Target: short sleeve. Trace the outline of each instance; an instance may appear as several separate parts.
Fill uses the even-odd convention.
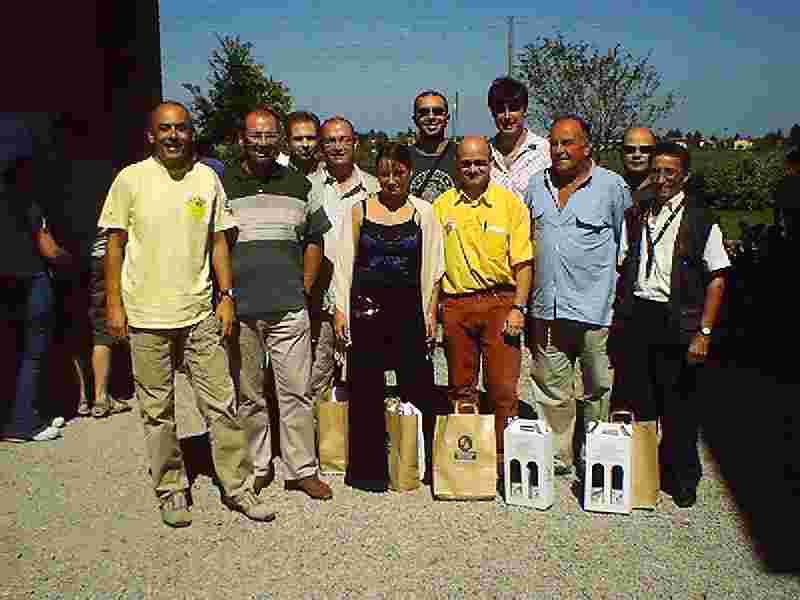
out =
[[[704,251],[703,259],[709,272],[725,269],[731,266],[729,257],[724,247],[722,233],[719,225],[715,224],[711,228]]]
[[[525,204],[515,195],[509,192],[513,197],[508,200],[511,200],[509,213],[511,230],[510,235],[510,261],[512,266],[514,266],[533,259],[534,253],[533,242],[531,238],[530,212]]]
[[[632,199],[630,189],[626,183],[620,182],[616,187],[616,196],[612,208],[612,214],[613,226],[616,240],[621,243],[624,227],[624,214],[627,209],[632,206]]]
[[[129,218],[134,196],[131,183],[126,176],[126,172],[124,169],[114,180],[106,197],[100,217],[98,222],[98,226],[110,229],[128,230],[129,226]]]
[[[306,223],[304,241],[306,243],[320,243],[325,233],[331,229],[331,223],[323,207],[321,198],[318,194],[308,193],[306,207]]]
[[[229,230],[237,227],[237,222],[232,209],[228,198],[220,179],[216,173],[214,174],[216,189],[216,212],[214,216],[214,231],[217,232]]]

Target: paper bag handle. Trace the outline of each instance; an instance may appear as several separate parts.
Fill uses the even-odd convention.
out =
[[[472,407],[472,414],[479,414],[478,404],[474,402],[464,402],[462,403],[456,403],[454,410],[454,414],[460,414],[462,409],[468,406]]]
[[[625,423],[632,424],[636,421],[634,413],[632,411],[624,410],[619,410],[612,412],[609,418],[611,423],[617,422],[623,418],[627,418],[627,422],[626,420]]]

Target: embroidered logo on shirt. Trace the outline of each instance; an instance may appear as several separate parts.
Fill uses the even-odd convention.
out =
[[[186,209],[193,218],[199,221],[203,220],[206,214],[206,209],[207,201],[202,197],[194,195],[189,195],[186,202]]]

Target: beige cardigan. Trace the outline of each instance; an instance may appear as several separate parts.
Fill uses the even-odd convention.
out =
[[[426,322],[428,322],[434,286],[444,275],[444,250],[442,229],[431,204],[410,194],[409,199],[419,214],[422,233],[422,250],[420,275],[421,299]],[[335,254],[336,258],[333,280],[337,309],[343,313],[349,324],[350,312],[350,300],[355,258],[355,249],[352,229],[353,225],[352,210],[346,210],[342,216],[337,237],[338,248]]]

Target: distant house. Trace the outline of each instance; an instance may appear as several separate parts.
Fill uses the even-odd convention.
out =
[[[741,139],[734,140],[733,145],[733,150],[751,150],[753,147],[753,141],[750,139],[743,138]]]

